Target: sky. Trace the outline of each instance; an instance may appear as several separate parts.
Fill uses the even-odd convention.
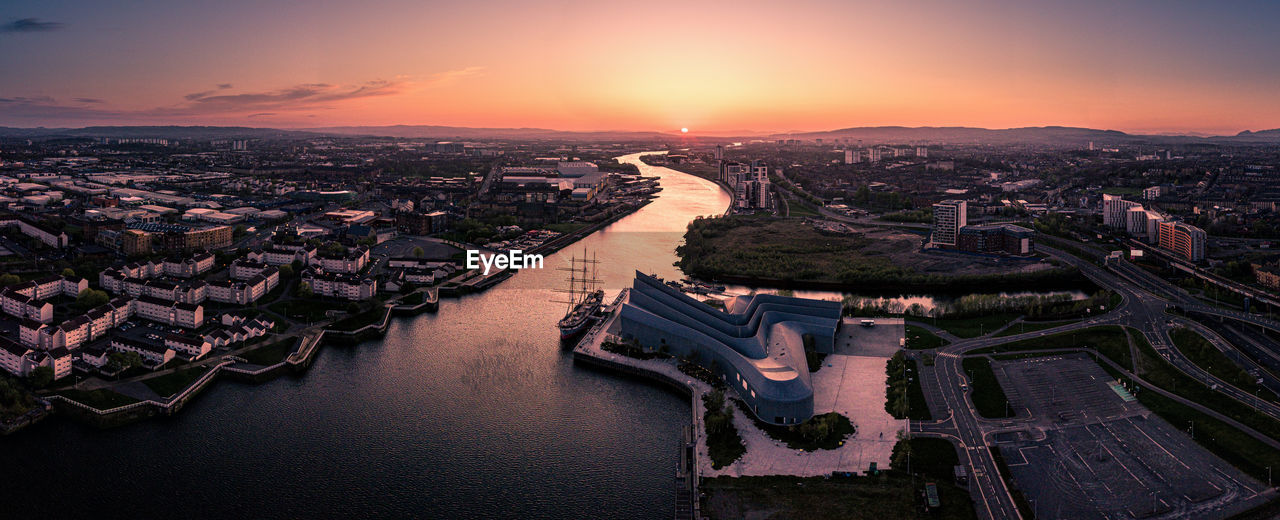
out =
[[[1152,133],[1227,134],[1280,127],[1280,2],[1149,0],[1011,0],[862,2],[857,0],[723,1],[614,0],[610,1],[325,1],[223,0],[218,2],[9,0],[0,7],[0,125],[17,127],[158,124],[300,128],[355,125],[432,125],[675,132],[685,126],[693,133],[817,131],[859,126],[970,126],[992,128],[1057,125]]]

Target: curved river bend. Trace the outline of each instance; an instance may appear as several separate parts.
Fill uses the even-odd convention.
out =
[[[689,412],[686,400],[656,386],[574,366],[554,327],[565,306],[551,302],[566,273],[554,270],[585,247],[597,254],[609,299],[631,282],[633,269],[679,278],[674,253],[689,219],[723,213],[730,198],[713,183],[668,169],[643,165],[634,154],[621,159],[638,165],[644,175],[661,177],[662,192],[654,202],[547,259],[545,270],[527,270],[483,294],[441,301],[439,313],[394,320],[385,338],[352,347],[325,347],[306,375],[253,385],[219,381],[177,415],[101,432],[59,418],[0,441],[0,459],[6,478],[0,490],[8,517],[155,517],[177,513],[184,517],[659,518],[672,514],[678,446]]]

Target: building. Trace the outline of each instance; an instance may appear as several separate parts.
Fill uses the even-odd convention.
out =
[[[874,147],[867,150],[868,162],[872,163],[881,161],[882,157],[882,150],[878,148]]]
[[[151,234],[144,231],[133,229],[121,231],[120,238],[121,252],[128,257],[137,256],[148,255],[152,253],[152,249]]]
[[[351,274],[358,273],[363,270],[369,259],[369,252],[368,248],[362,246],[348,250],[345,254],[326,255],[322,254],[317,257],[315,264],[326,272],[335,273],[344,273]]]
[[[966,226],[960,228],[957,240],[957,249],[966,252],[1020,256],[1027,256],[1034,253],[1034,231],[1023,227],[1010,224],[994,224],[996,225]]]
[[[803,423],[814,414],[814,398],[805,351],[806,335],[812,338],[813,348],[820,352],[833,353],[836,332],[841,322],[841,303],[764,294],[736,297],[726,301],[726,311],[716,310],[664,284],[661,280],[636,272],[634,283],[621,304],[617,321],[610,333],[620,341],[634,343],[648,350],[662,350],[678,357],[695,359],[734,390],[755,416],[768,423],[782,425]]]
[[[1102,209],[1104,226],[1119,229],[1127,229],[1128,223],[1127,212],[1133,208],[1141,208],[1142,204],[1124,200],[1120,195],[1103,194],[1103,204]]]
[[[1204,259],[1207,234],[1198,227],[1175,221],[1163,221],[1158,224],[1159,233],[1158,238],[1159,247],[1190,262],[1198,262]]]
[[[956,247],[960,228],[967,226],[967,202],[962,200],[945,200],[933,205],[933,222],[931,238],[932,243],[939,246]]]
[[[398,230],[402,233],[413,235],[427,235],[446,231],[448,226],[448,214],[442,211],[422,212],[411,212],[398,212],[395,217]]]
[[[915,152],[916,158],[928,158],[928,148],[924,146],[917,146]]]
[[[174,350],[163,345],[156,345],[130,339],[124,337],[116,336],[111,339],[110,346],[113,350],[124,353],[133,352],[138,354],[147,363],[153,366],[160,366],[174,359],[176,354]]]
[[[1159,199],[1162,195],[1162,187],[1158,185],[1143,189],[1143,200],[1154,200]]]
[[[1158,241],[1158,224],[1168,219],[1166,216],[1156,211],[1144,209],[1143,207],[1137,206],[1129,209],[1126,214],[1126,230],[1130,235],[1147,238],[1148,242],[1155,243]]]
[[[19,228],[20,232],[35,239],[48,246],[56,248],[66,248],[69,244],[69,236],[64,232],[55,230],[40,222],[23,217],[14,218],[4,219],[4,225],[9,226],[15,225]]]
[[[202,305],[176,302],[143,295],[134,300],[135,315],[145,319],[169,325],[192,329],[201,327],[204,323],[204,313]]]
[[[215,262],[215,258],[212,254],[205,252],[199,252],[188,258],[173,257],[165,259],[162,264],[163,275],[179,278],[192,278],[209,271],[213,269]]]
[[[169,334],[164,341],[164,347],[185,355],[193,359],[200,359],[209,353],[213,348],[210,342],[209,342],[202,337],[198,338],[175,334]]]
[[[26,377],[32,368],[34,351],[26,346],[18,344],[7,338],[0,337],[0,367],[11,374],[17,377]]]
[[[309,268],[302,273],[301,281],[308,284],[315,295],[357,301],[371,299],[376,295],[378,288],[377,280],[370,278],[346,274],[328,273]]]

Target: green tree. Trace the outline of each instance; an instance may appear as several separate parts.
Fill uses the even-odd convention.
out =
[[[29,376],[29,380],[32,386],[36,388],[44,388],[54,381],[54,372],[51,367],[41,366],[32,370]]]
[[[0,286],[9,286],[14,285],[21,282],[21,278],[14,274],[7,273],[0,276]]]
[[[76,273],[72,268],[68,267],[69,268],[64,268],[61,273],[63,277],[75,277]]]
[[[300,282],[297,290],[297,294],[299,297],[308,298],[313,296],[314,292],[310,284],[306,282]]]
[[[282,278],[287,278],[292,277],[295,273],[295,271],[291,265],[280,265],[278,268]]]
[[[416,258],[421,258],[426,255],[422,247],[414,247],[411,251],[412,256]]]
[[[87,288],[78,293],[76,304],[82,308],[89,309],[107,303],[110,299],[109,295],[104,291]]]

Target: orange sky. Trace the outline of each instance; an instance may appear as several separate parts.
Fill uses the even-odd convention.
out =
[[[1065,125],[1144,132],[1175,131],[1223,133],[1279,127],[1280,33],[1265,20],[1280,19],[1276,4],[1239,2],[1226,7],[1176,1],[976,2],[636,2],[525,2],[486,0],[464,3],[385,1],[340,4],[236,1],[204,6],[141,1],[127,9],[97,1],[28,6],[0,35],[0,124],[10,126],[80,126],[94,124],[225,124],[284,127],[404,124],[674,131],[687,126],[694,132],[815,130],[874,125],[1003,127]]]

